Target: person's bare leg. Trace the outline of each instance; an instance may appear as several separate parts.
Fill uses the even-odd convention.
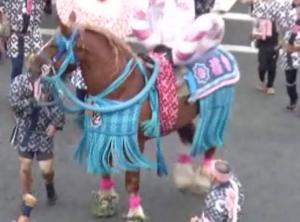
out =
[[[54,175],[55,177],[54,168],[54,160],[53,158],[48,160],[43,161],[39,161],[39,166],[42,173],[42,175],[45,181],[45,183],[47,194],[48,201],[50,205],[51,205],[55,204],[57,197],[54,184]]]
[[[19,157],[20,165],[20,170],[19,174],[20,184],[21,194],[24,195],[30,193],[31,193],[32,179],[31,169],[32,165],[32,160],[27,158]]]
[[[37,201],[37,199],[35,197],[30,194],[25,194],[23,197],[23,201],[22,210],[21,214],[17,220],[17,222],[30,222],[30,218],[31,212],[36,205]]]

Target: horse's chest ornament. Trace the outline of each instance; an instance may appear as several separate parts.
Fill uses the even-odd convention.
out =
[[[91,126],[95,128],[98,127],[100,127],[102,123],[102,119],[101,114],[96,112],[92,112],[90,116]]]

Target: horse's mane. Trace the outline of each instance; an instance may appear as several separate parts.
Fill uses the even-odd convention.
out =
[[[118,37],[111,32],[107,29],[103,28],[97,28],[97,31],[91,28],[87,27],[86,26],[85,30],[96,35],[102,34],[100,35],[102,35],[107,39],[108,43],[111,48],[113,52],[115,61],[114,61],[116,66],[118,66],[122,64],[121,58],[124,59],[128,60],[128,59],[133,57],[137,57],[136,53],[134,52],[130,46],[125,40]],[[121,67],[117,67],[115,68],[119,68]]]

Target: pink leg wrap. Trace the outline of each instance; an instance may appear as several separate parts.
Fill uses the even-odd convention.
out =
[[[187,164],[192,163],[192,159],[191,156],[190,156],[187,154],[181,153],[183,154],[179,154],[177,160],[177,162],[183,164]]]
[[[141,200],[140,196],[136,194],[132,194],[131,196],[130,194],[129,201],[129,208],[132,209],[138,208],[140,205]]]
[[[216,158],[214,158],[216,151],[216,149],[214,148],[210,148],[210,149],[206,151],[202,160],[201,161],[201,165],[204,166],[209,167],[214,159]]]
[[[100,190],[102,190],[106,191],[112,189],[114,186],[114,182],[109,178],[101,178],[99,182],[99,186]]]
[[[201,161],[201,165],[205,167],[210,167],[210,166],[212,163],[214,159],[213,157],[208,157],[204,156],[204,157]]]

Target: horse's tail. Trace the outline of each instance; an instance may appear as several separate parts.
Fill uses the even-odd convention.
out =
[[[194,123],[190,122],[192,123],[189,123],[182,127],[177,130],[179,136],[181,141],[183,142],[181,143],[188,144],[192,144],[193,142],[193,140],[195,132],[195,127]]]

